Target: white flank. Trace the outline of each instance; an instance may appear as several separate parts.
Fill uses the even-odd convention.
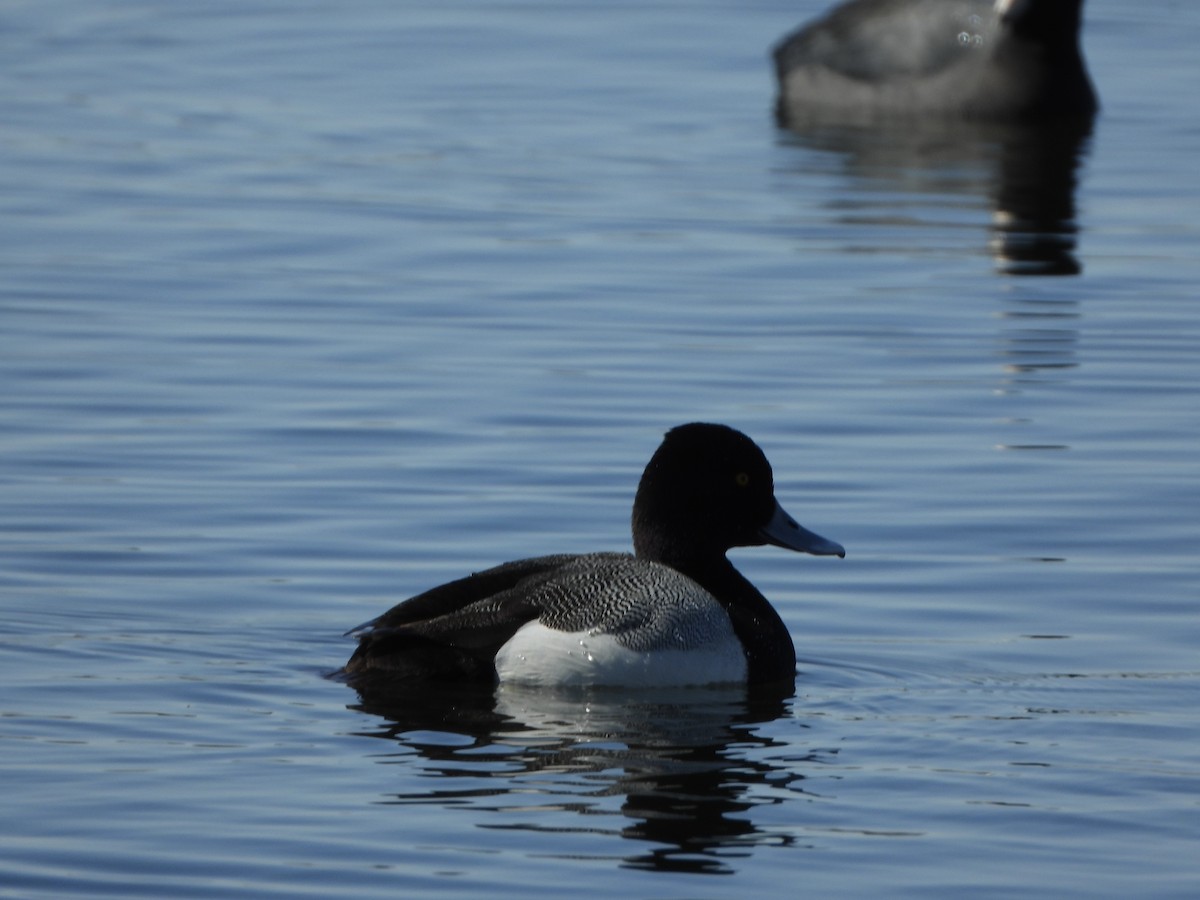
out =
[[[523,626],[497,653],[495,663],[501,683],[568,686],[597,685],[640,687],[681,687],[745,682],[747,672],[745,655],[730,626],[727,633],[713,637],[701,645],[680,649],[663,649],[646,652],[630,650],[609,634],[557,631],[536,621]]]

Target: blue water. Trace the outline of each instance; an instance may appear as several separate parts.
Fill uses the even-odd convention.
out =
[[[1200,505],[1200,130],[1195,115],[1197,10],[1192,4],[1088,0],[1084,42],[1104,109],[1092,135],[1046,147],[987,134],[778,132],[766,48],[825,3],[483,3],[77,2],[9,2],[0,13],[0,711],[0,897],[586,896],[1193,897],[1200,879],[1200,577],[1195,546]],[[802,522],[848,547],[844,562],[757,548],[733,554],[791,626],[801,660],[795,698],[767,705],[735,693],[419,695],[381,706],[326,677],[352,650],[340,633],[417,590],[506,559],[546,552],[625,548],[636,478],[666,428],[693,418],[727,422],[752,434],[774,463],[779,498]]]

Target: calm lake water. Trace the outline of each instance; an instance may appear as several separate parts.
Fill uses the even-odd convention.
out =
[[[486,3],[16,1],[0,8],[0,771],[4,783],[0,897],[590,896],[1195,897],[1200,878],[1200,531],[1200,122],[1196,115],[1200,6],[1166,0],[1088,0],[1084,43],[1105,109],[1090,136],[814,128],[787,134],[774,127],[768,47],[825,2]],[[695,419],[729,422],[755,437],[773,460],[780,500],[807,525],[847,545],[844,562],[756,548],[733,555],[790,623],[801,660],[795,698],[771,704],[720,690],[643,694],[426,693],[379,702],[327,677],[353,649],[341,632],[424,587],[508,559],[546,552],[627,548],[629,506],[642,468],[667,427]]]

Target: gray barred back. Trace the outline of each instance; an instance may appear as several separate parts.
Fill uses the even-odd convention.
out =
[[[538,621],[558,631],[613,635],[623,647],[640,652],[698,647],[717,641],[735,639],[730,618],[717,600],[696,582],[667,566],[626,555],[594,554],[582,556],[556,571],[542,583],[525,586],[528,599],[541,610]]]

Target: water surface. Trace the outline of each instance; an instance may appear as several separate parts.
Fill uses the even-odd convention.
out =
[[[817,896],[1192,897],[1200,748],[1197,564],[1200,189],[1193,93],[1198,14],[1185,4],[1089,1],[1084,43],[1105,109],[1090,134],[777,131],[766,49],[822,3],[411,4],[81,3],[9,3],[0,18],[0,384],[0,766],[7,792],[0,893],[13,896],[557,896],[561,894],[716,897],[808,891]],[[365,698],[328,677],[352,649],[341,633],[407,595],[477,568],[535,553],[626,548],[632,491],[663,430],[694,418],[727,422],[755,436],[774,463],[780,500],[807,525],[847,545],[844,562],[756,548],[733,555],[789,622],[801,659],[795,698],[771,702],[719,690],[644,695],[491,693]]]

